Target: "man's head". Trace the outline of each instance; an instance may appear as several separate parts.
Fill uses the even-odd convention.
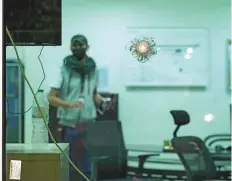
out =
[[[78,60],[82,60],[86,55],[86,53],[89,47],[88,44],[88,42],[85,36],[81,35],[76,35],[72,37],[71,42],[71,48],[70,48],[73,54],[76,56]]]

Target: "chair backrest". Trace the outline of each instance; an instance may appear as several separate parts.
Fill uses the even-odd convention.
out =
[[[176,137],[177,135],[178,129],[179,131],[180,126],[188,124],[190,121],[190,117],[188,113],[186,111],[182,110],[171,110],[170,112],[174,120],[174,122],[177,126],[173,133],[173,137]]]
[[[184,136],[182,137],[174,137],[172,140],[172,145],[174,148],[184,166],[186,171],[186,175],[188,179],[188,181],[199,181],[204,180],[211,179],[215,178],[216,174],[216,168],[213,160],[209,151],[202,140],[200,138],[192,136]]]
[[[110,159],[106,161],[98,163],[98,176],[100,180],[111,179],[121,178],[125,178],[127,173],[127,152],[124,141],[122,128],[121,123],[120,121],[102,121],[98,122],[95,122],[85,126],[87,126],[87,132],[85,140],[86,140],[86,147],[90,155],[94,157],[103,156],[108,156]]]
[[[120,121],[102,121],[98,122],[86,123],[84,124],[86,132],[87,133],[85,139],[87,149],[89,149],[89,154],[93,154],[93,156],[117,156],[122,155],[120,156],[125,156],[126,150],[124,142],[122,129]]]

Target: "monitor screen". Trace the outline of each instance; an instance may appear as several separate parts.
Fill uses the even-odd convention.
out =
[[[18,46],[57,46],[61,45],[61,0],[19,0],[21,1],[15,0],[4,0],[4,7],[6,24],[10,32],[14,42]],[[6,41],[7,45],[13,45],[7,35]]]

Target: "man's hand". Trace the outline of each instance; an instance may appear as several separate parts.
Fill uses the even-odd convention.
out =
[[[83,107],[83,103],[79,101],[75,101],[77,102],[67,102],[67,107],[70,108],[82,108]]]
[[[102,105],[103,111],[109,110],[112,104],[111,98],[104,98],[103,101]]]
[[[103,115],[105,111],[109,110],[112,105],[112,103],[111,98],[104,98],[103,97],[102,102],[98,108],[98,112],[102,115]]]

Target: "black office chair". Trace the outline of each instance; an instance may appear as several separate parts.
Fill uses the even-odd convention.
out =
[[[186,171],[187,180],[190,181],[196,181],[211,180],[209,181],[218,180],[223,180],[222,177],[224,175],[218,174],[220,173],[216,171],[216,167],[209,151],[205,144],[200,138],[192,136],[185,136],[179,137],[177,136],[177,132],[180,127],[180,126],[188,124],[190,122],[190,118],[189,114],[185,111],[181,110],[172,110],[170,112],[174,119],[174,121],[177,126],[176,130],[174,132],[174,137],[172,140],[172,146],[173,146],[181,161]],[[226,180],[230,180],[228,179],[223,179]]]
[[[209,149],[215,149],[216,152],[228,151],[229,153],[231,150],[231,134],[212,134],[214,135],[210,135],[205,138],[204,141],[206,145]],[[227,145],[228,146],[222,146],[221,144],[223,143]]]
[[[94,162],[92,162],[92,181],[104,180],[108,180],[115,181],[115,180],[122,181],[130,181],[134,180],[128,177],[127,176],[127,157],[128,157],[126,148],[124,142],[122,128],[120,121],[100,121],[86,125],[87,131],[88,133],[86,137],[86,147],[89,151],[89,154],[94,158]],[[144,180],[162,181],[162,179],[154,179],[146,179]],[[138,156],[140,157],[146,157],[149,155]],[[153,156],[154,154],[150,155]]]

